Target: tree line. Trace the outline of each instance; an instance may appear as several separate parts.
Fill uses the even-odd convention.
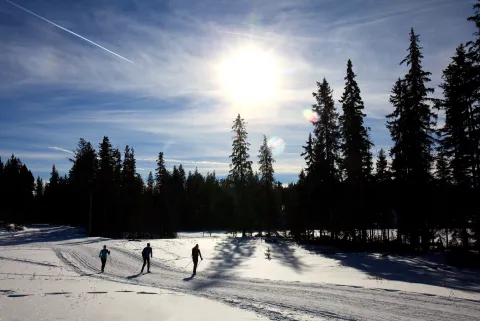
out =
[[[303,147],[304,167],[299,174],[297,182],[284,187],[275,179],[273,154],[265,136],[258,152],[259,171],[253,172],[246,123],[239,114],[234,121],[230,171],[226,178],[217,178],[215,172],[202,175],[196,170],[187,174],[181,164],[170,170],[166,168],[163,153],[159,153],[154,173],[150,172],[146,183],[136,171],[135,150],[127,145],[123,153],[113,148],[108,137],[104,137],[97,152],[91,143],[81,138],[71,160],[72,167],[67,175],[61,178],[53,165],[50,180],[46,184],[38,177],[35,183],[32,173],[14,154],[4,165],[0,159],[0,191],[3,207],[0,220],[23,222],[32,221],[81,225],[89,228],[91,234],[118,237],[127,232],[141,233],[163,237],[174,237],[179,229],[225,229],[246,234],[255,230],[269,235],[282,230],[299,241],[342,242],[350,244],[382,244],[387,247],[400,246],[428,251],[440,237],[444,244],[480,247],[480,208],[478,204],[480,172],[480,0],[474,6],[474,15],[467,19],[475,24],[477,31],[473,40],[458,46],[443,74],[439,88],[443,98],[433,98],[434,88],[429,87],[431,74],[422,67],[423,55],[419,35],[411,28],[407,56],[400,61],[407,71],[393,83],[389,101],[393,111],[384,117],[393,142],[389,151],[380,148],[374,165],[370,129],[365,124],[364,104],[351,60],[347,61],[344,90],[337,109],[329,83],[325,78],[317,84],[317,89],[313,94],[313,129]],[[444,123],[438,121],[438,115],[443,115]]]

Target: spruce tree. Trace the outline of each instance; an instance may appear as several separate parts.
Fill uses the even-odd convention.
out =
[[[444,82],[440,86],[443,90],[444,99],[438,101],[438,105],[445,113],[445,125],[440,130],[441,137],[440,142],[443,156],[445,161],[450,160],[446,165],[450,170],[457,185],[465,187],[471,187],[475,186],[478,180],[478,171],[476,159],[478,154],[478,139],[475,133],[475,118],[474,111],[475,89],[472,76],[474,69],[473,63],[468,57],[465,47],[462,43],[456,50],[456,53],[448,67],[444,70],[442,78]]]
[[[95,181],[98,169],[98,159],[97,154],[91,143],[80,137],[76,150],[74,152],[74,157],[69,160],[73,163],[69,173],[68,180],[72,189],[72,200],[76,205],[73,211],[74,223],[86,226],[92,223],[92,230],[90,230],[90,234],[97,234],[101,232],[95,222],[95,213],[92,212],[92,218],[91,222],[89,212],[93,202],[93,193]],[[66,181],[63,185],[68,185]]]
[[[382,147],[378,154],[376,164],[376,172],[375,176],[376,180],[378,183],[382,183],[386,182],[390,180],[390,173],[387,159],[385,151]]]
[[[314,137],[315,147],[314,151],[315,159],[315,167],[322,167],[319,169],[314,169],[322,173],[323,179],[331,183],[340,178],[339,168],[340,160],[339,154],[340,148],[340,142],[341,134],[338,121],[339,116],[335,109],[332,91],[329,84],[324,77],[322,83],[317,82],[318,91],[313,93],[316,103],[312,106],[312,110],[318,115],[318,119],[314,123]]]
[[[230,169],[228,177],[228,180],[234,188],[235,207],[234,220],[234,230],[238,228],[242,230],[242,236],[245,236],[248,226],[251,222],[249,219],[251,211],[251,204],[247,201],[249,197],[247,188],[253,174],[251,166],[253,162],[249,160],[250,155],[248,154],[250,144],[247,140],[248,133],[246,129],[246,123],[238,113],[231,131],[235,134],[232,144],[232,149]]]
[[[315,155],[314,151],[315,147],[315,143],[313,139],[312,140],[312,135],[313,134],[309,133],[309,137],[307,141],[305,146],[301,146],[304,150],[304,152],[300,154],[300,155],[304,157],[306,164],[306,166],[305,171],[308,173],[312,171],[313,171],[315,162]]]
[[[51,175],[49,181],[49,186],[53,188],[54,186],[58,185],[59,181],[59,174],[56,168],[55,163],[52,167]]]
[[[99,150],[98,154],[99,158],[99,168],[96,177],[96,193],[95,197],[96,199],[95,206],[98,217],[97,220],[98,228],[104,235],[108,235],[113,227],[114,220],[110,219],[113,215],[113,207],[115,203],[114,199],[115,195],[114,167],[115,167],[114,151],[108,137],[104,135],[102,143],[99,144]]]
[[[167,186],[166,185],[169,179],[169,173],[165,166],[164,156],[163,152],[159,152],[158,158],[156,162],[157,166],[155,170],[155,180],[156,184],[155,188],[157,193],[160,193],[163,186]]]
[[[443,152],[439,152],[436,158],[435,165],[435,170],[434,175],[437,180],[440,184],[445,185],[450,183],[450,176],[451,178],[450,170],[447,158]]]
[[[468,43],[469,47],[469,53],[468,51],[469,58],[473,63],[473,69],[471,81],[472,81],[472,87],[475,88],[474,95],[474,102],[472,108],[473,122],[472,126],[474,129],[472,136],[475,138],[477,143],[472,146],[472,149],[476,150],[475,161],[476,175],[474,178],[474,183],[476,190],[472,192],[472,199],[477,195],[480,188],[480,1],[478,1],[473,5],[474,15],[468,18],[468,21],[473,21],[477,30],[474,34],[477,38],[473,41]],[[478,209],[473,219],[473,227],[476,243],[477,250],[480,250],[480,214]],[[474,200],[472,204],[477,204]]]
[[[152,172],[150,171],[147,179],[147,183],[146,190],[149,194],[153,194],[155,183]]]
[[[260,195],[264,196],[262,200],[258,200],[260,211],[264,214],[259,216],[266,218],[260,220],[262,225],[266,224],[268,236],[275,224],[277,211],[277,205],[274,190],[274,181],[275,183],[273,163],[275,162],[271,149],[268,145],[266,136],[264,135],[262,144],[260,148],[258,158],[259,170],[260,178],[258,182],[261,188],[261,193],[257,194],[257,198]]]
[[[419,35],[416,35],[412,27],[410,34],[410,39],[409,54],[402,60],[401,64],[407,64],[410,68],[408,72],[405,76],[406,91],[407,97],[404,114],[405,115],[408,128],[405,136],[406,140],[405,152],[407,157],[408,181],[418,183],[427,183],[431,177],[430,169],[432,168],[435,129],[437,116],[431,110],[429,94],[433,93],[435,89],[427,87],[427,83],[431,81],[429,77],[432,73],[422,70],[422,62],[423,56],[419,42]]]
[[[245,187],[248,176],[253,172],[251,167],[252,163],[249,159],[250,156],[248,152],[250,144],[247,140],[248,133],[246,130],[246,124],[243,118],[238,114],[231,131],[236,135],[232,143],[232,154],[230,155],[231,161],[229,175],[231,180],[234,184],[234,186],[238,187],[240,186]]]
[[[341,147],[343,154],[343,160],[342,167],[345,171],[347,181],[354,184],[363,182],[370,177],[372,166],[372,157],[370,149],[373,145],[369,138],[368,131],[370,129],[364,126],[364,117],[366,116],[363,112],[364,108],[364,104],[360,94],[360,90],[356,81],[356,76],[352,68],[352,62],[348,59],[347,67],[347,71],[345,87],[342,97],[339,101],[342,105],[343,114],[340,118],[341,130],[343,141]]]
[[[394,176],[397,181],[405,181],[407,178],[407,171],[406,148],[405,144],[406,140],[406,135],[408,131],[407,125],[407,117],[405,116],[405,112],[407,101],[407,87],[405,81],[399,78],[394,85],[390,98],[390,103],[394,106],[394,111],[386,116],[388,120],[386,126],[390,133],[394,146],[389,150],[392,157],[392,166],[391,166]]]
[[[431,208],[428,201],[429,197],[425,195],[426,188],[432,178],[431,171],[434,159],[433,152],[435,140],[434,136],[435,132],[436,116],[431,110],[429,94],[434,92],[433,88],[427,87],[431,73],[424,71],[422,67],[423,56],[419,42],[419,37],[412,28],[410,32],[410,43],[407,56],[399,64],[406,64],[409,68],[408,72],[403,79],[399,79],[394,86],[390,100],[396,109],[386,117],[390,119],[386,124],[390,131],[394,145],[391,150],[393,160],[392,165],[395,176],[403,185],[398,185],[403,198],[408,198],[410,206],[404,203],[398,204],[399,212],[399,230],[396,236],[400,238],[403,231],[408,231],[410,243],[414,248],[418,243],[420,234],[422,234],[422,240],[424,247],[428,247],[431,235],[427,223],[430,219]]]
[[[260,148],[258,157],[259,159],[258,163],[259,165],[259,170],[261,178],[260,179],[260,183],[264,186],[268,188],[273,188],[273,184],[275,180],[274,177],[274,173],[273,164],[275,161],[273,157],[271,149],[268,145],[267,139],[265,135],[263,137],[263,142]]]
[[[44,187],[42,178],[39,176],[38,176],[36,181],[35,188],[35,197],[39,199],[40,198],[43,196],[44,192]]]

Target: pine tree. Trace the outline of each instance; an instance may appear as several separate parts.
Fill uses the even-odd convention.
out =
[[[76,150],[74,152],[74,157],[69,160],[73,163],[69,173],[68,180],[72,189],[72,200],[76,205],[73,211],[74,221],[77,224],[85,226],[90,226],[90,222],[92,228],[89,232],[89,235],[101,233],[95,221],[95,217],[92,212],[92,220],[90,221],[90,209],[92,208],[93,198],[92,194],[95,186],[95,180],[98,169],[98,159],[97,154],[91,143],[80,137]],[[63,185],[65,186],[69,183],[64,181]],[[59,190],[61,180],[59,178]]]
[[[150,170],[147,180],[147,184],[146,189],[147,193],[153,194],[155,183],[152,172]]]
[[[476,150],[475,161],[476,175],[474,179],[474,184],[477,190],[471,193],[474,195],[478,195],[478,191],[480,188],[480,1],[476,2],[473,7],[474,11],[474,15],[468,18],[468,21],[473,21],[477,30],[474,34],[477,38],[473,41],[468,43],[469,49],[469,53],[468,51],[469,58],[473,63],[472,77],[471,79],[473,88],[475,88],[474,95],[474,102],[472,107],[473,123],[472,125],[473,129],[472,138],[475,138],[477,143],[472,146],[472,149]],[[473,218],[473,227],[476,243],[477,250],[480,250],[480,214],[477,209],[475,216]],[[475,200],[473,203],[476,204]]]
[[[419,43],[419,35],[415,34],[412,27],[410,34],[410,42],[409,53],[400,64],[406,63],[410,68],[405,77],[405,81],[407,90],[407,97],[405,109],[405,115],[408,126],[408,130],[406,134],[406,146],[405,150],[408,162],[407,166],[409,178],[412,182],[423,183],[428,182],[431,176],[430,170],[432,166],[433,158],[433,149],[435,141],[434,135],[437,116],[431,110],[430,104],[431,99],[427,96],[435,91],[433,88],[426,87],[426,84],[431,81],[429,77],[432,74],[423,70],[421,65],[423,57]]]
[[[264,135],[262,144],[259,151],[259,160],[258,162],[259,166],[260,178],[258,181],[261,192],[256,196],[262,195],[265,197],[257,202],[260,207],[262,227],[266,224],[268,235],[270,235],[271,230],[274,226],[276,221],[278,212],[277,209],[277,204],[274,189],[274,181],[275,183],[273,164],[275,161],[272,155],[271,149],[268,145],[266,136]]]
[[[163,152],[160,152],[156,163],[157,164],[157,168],[155,170],[155,178],[156,184],[155,188],[157,193],[161,192],[162,187],[166,185],[169,179],[169,173],[165,166],[164,156]]]
[[[443,185],[451,183],[450,182],[450,176],[451,178],[450,170],[448,162],[448,160],[445,155],[445,153],[439,152],[436,158],[435,170],[434,175],[437,180]]]
[[[313,93],[317,103],[312,106],[312,110],[318,115],[318,119],[314,123],[315,147],[314,151],[315,161],[315,171],[319,171],[319,175],[324,176],[323,179],[330,182],[340,179],[339,167],[340,161],[339,155],[341,134],[338,122],[339,116],[335,110],[334,101],[332,95],[332,91],[325,77],[321,83],[317,82],[318,91]]]
[[[393,173],[397,181],[405,181],[407,178],[407,167],[405,139],[406,133],[408,132],[407,125],[407,120],[405,116],[405,107],[407,103],[407,87],[405,81],[399,78],[396,82],[392,90],[392,93],[390,97],[390,102],[394,107],[394,111],[386,116],[387,118],[387,128],[390,132],[391,137],[395,145],[391,148],[390,153],[393,158],[392,161],[392,166]]]
[[[52,167],[51,177],[50,178],[49,183],[51,187],[58,185],[59,181],[59,174],[57,170],[55,164]]]
[[[273,158],[271,149],[268,145],[267,139],[265,135],[263,137],[263,142],[260,148],[259,153],[259,162],[258,160],[259,167],[259,171],[261,176],[260,183],[264,186],[268,188],[272,188],[275,180],[274,175],[273,163],[275,162],[274,158]]]
[[[392,167],[396,178],[404,184],[401,189],[404,198],[408,198],[410,206],[406,204],[399,204],[400,211],[399,216],[399,230],[397,235],[399,239],[404,230],[409,233],[410,244],[415,247],[418,243],[421,232],[423,245],[427,248],[431,235],[427,223],[430,219],[431,208],[425,196],[425,190],[432,177],[431,170],[434,159],[433,155],[436,115],[431,111],[429,94],[433,93],[434,89],[426,87],[431,74],[422,69],[422,61],[423,57],[419,43],[419,37],[412,28],[410,32],[410,43],[407,56],[399,63],[409,65],[409,70],[404,79],[399,79],[394,86],[390,100],[395,108],[394,112],[386,117],[390,119],[386,124],[390,131],[394,145],[391,150],[393,160]]]
[[[444,160],[451,159],[450,163],[444,163],[450,170],[456,183],[461,186],[468,187],[475,186],[478,180],[478,169],[476,160],[479,151],[478,146],[478,139],[475,134],[474,115],[473,108],[475,92],[475,88],[472,83],[474,66],[472,61],[468,57],[465,47],[462,43],[456,50],[456,53],[448,67],[444,70],[442,78],[444,82],[439,87],[443,89],[444,99],[440,100],[437,105],[445,112],[445,123],[444,127],[440,129],[441,138],[440,142],[443,153]]]
[[[114,197],[116,196],[114,172],[116,163],[114,156],[114,151],[108,137],[104,135],[102,143],[99,144],[99,150],[98,154],[99,158],[99,168],[96,176],[95,211],[97,214],[97,228],[103,235],[107,235],[112,232],[113,224],[114,221],[111,218],[114,212],[113,206],[115,205]]]
[[[234,187],[235,203],[234,221],[235,229],[238,228],[242,230],[242,236],[245,236],[246,230],[251,222],[249,219],[252,209],[251,204],[247,201],[249,197],[247,188],[251,177],[253,174],[251,166],[253,162],[249,160],[250,155],[248,154],[250,144],[247,140],[248,133],[246,129],[246,123],[238,113],[231,131],[236,135],[232,143],[232,149],[230,169],[228,177],[230,184]]]
[[[42,178],[39,176],[38,176],[36,181],[35,188],[35,197],[37,198],[41,198],[43,196],[44,192],[44,186]]]
[[[376,164],[376,173],[375,177],[377,181],[377,182],[381,183],[386,182],[390,180],[390,173],[387,159],[386,154],[383,148],[381,148],[378,154]]]
[[[236,135],[233,141],[232,146],[232,154],[230,155],[231,161],[229,174],[231,181],[233,181],[235,186],[245,186],[248,176],[253,172],[251,167],[252,163],[249,159],[250,155],[248,153],[250,144],[247,140],[248,131],[247,133],[246,128],[246,124],[244,120],[240,117],[240,113],[235,120],[232,128],[232,132]]]
[[[364,117],[367,116],[363,113],[364,105],[360,95],[360,90],[355,79],[356,75],[353,71],[351,60],[348,60],[345,88],[342,98],[339,102],[342,104],[343,114],[340,118],[341,129],[343,141],[341,148],[343,153],[343,162],[342,167],[345,171],[347,181],[354,183],[362,182],[369,178],[371,174],[372,164],[371,148],[373,144],[370,140],[368,134],[369,128],[364,126]]]
[[[313,139],[312,140],[312,135],[313,134],[309,133],[309,137],[306,145],[301,147],[304,149],[304,153],[299,154],[304,157],[306,164],[306,166],[305,171],[308,173],[312,171],[313,171],[316,157],[314,151],[315,147],[315,143]]]

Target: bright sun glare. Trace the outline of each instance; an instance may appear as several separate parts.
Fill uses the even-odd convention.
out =
[[[275,58],[270,54],[264,51],[254,48],[246,48],[235,53],[220,64],[220,82],[223,88],[229,96],[239,103],[260,103],[266,101],[275,95],[277,90],[278,74]]]

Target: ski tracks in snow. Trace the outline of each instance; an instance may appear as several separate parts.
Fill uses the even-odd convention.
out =
[[[166,289],[220,301],[232,306],[253,311],[274,320],[290,321],[297,320],[394,320],[434,320],[438,321],[465,320],[480,320],[480,305],[478,301],[444,297],[417,293],[325,284],[312,284],[296,282],[284,282],[241,278],[223,275],[204,275],[200,273],[194,278],[188,278],[187,272],[166,265],[153,259],[151,263],[152,274],[139,274],[143,262],[140,255],[116,246],[109,246],[112,254],[108,261],[104,274],[98,274],[100,263],[98,256],[98,249],[88,245],[64,246],[60,245],[53,248],[56,254],[66,265],[79,274],[127,284],[134,284]]]

